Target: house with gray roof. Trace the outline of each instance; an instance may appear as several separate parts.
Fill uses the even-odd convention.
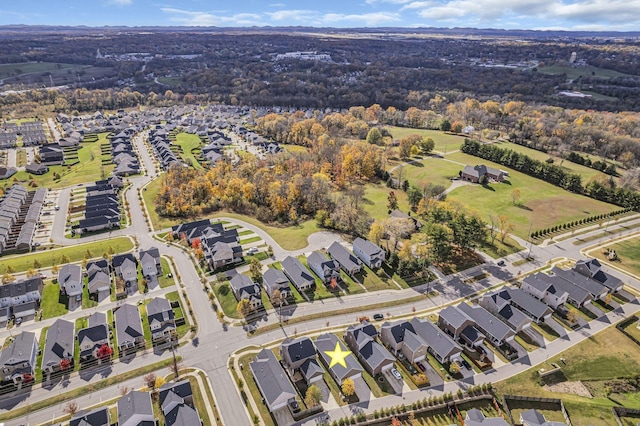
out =
[[[43,286],[44,286],[42,278],[38,276],[5,284],[0,286],[0,307],[14,307],[22,304],[33,303],[38,306],[42,297]]]
[[[150,393],[137,391],[133,390],[128,393],[119,399],[117,403],[118,421],[118,426],[154,426],[156,425]]]
[[[338,282],[341,280],[340,273],[340,267],[337,261],[332,259],[328,259],[321,253],[317,251],[313,251],[307,258],[307,263],[309,267],[320,279],[326,285],[332,282]]]
[[[147,280],[147,285],[149,289],[153,289],[159,286],[158,277],[162,275],[162,271],[160,254],[158,248],[153,247],[148,250],[141,250],[139,253],[140,263],[143,277]]]
[[[478,329],[497,346],[510,342],[515,338],[515,332],[503,322],[481,306],[477,305],[472,306],[463,302],[458,305],[458,308],[474,321]]]
[[[44,350],[42,356],[41,369],[48,374],[48,375],[69,369],[73,367],[75,346],[75,323],[61,319],[57,319],[47,330]]]
[[[281,297],[284,299],[288,298],[293,295],[289,286],[290,283],[284,272],[278,269],[269,267],[264,273],[262,283],[269,297],[272,295],[275,290],[280,291]]]
[[[342,269],[349,275],[352,276],[360,272],[362,266],[362,262],[353,254],[337,242],[333,242],[327,250],[331,258],[337,261]]]
[[[331,357],[327,353],[336,349],[337,344],[341,351],[348,351],[347,347],[340,340],[335,334],[327,333],[319,336],[315,341],[316,349],[321,362],[339,386],[347,378],[356,379],[361,377],[363,369],[353,353],[353,352],[345,357],[345,361],[346,367],[340,364],[335,364],[330,367],[331,361]]]
[[[397,356],[401,353],[412,363],[418,362],[425,359],[427,351],[427,344],[422,338],[416,334],[412,324],[405,320],[402,320],[391,323],[386,321],[380,328],[380,340],[391,352]]]
[[[450,335],[457,339],[465,328],[475,326],[475,322],[457,307],[452,305],[445,308],[439,312],[438,323],[439,328],[446,332]]]
[[[542,322],[551,317],[553,310],[551,307],[519,288],[504,288],[501,292],[503,298],[507,299],[511,304],[519,309],[533,319],[537,323]]]
[[[176,383],[166,384],[161,387],[159,393],[159,402],[165,418],[165,426],[182,426],[201,425],[201,420],[194,405],[192,389],[189,380],[184,380]]]
[[[148,322],[151,332],[154,345],[168,342],[171,340],[177,340],[177,331],[173,309],[172,309],[170,304],[165,298],[156,297],[151,300],[147,306],[147,312]]]
[[[505,287],[500,291],[496,291],[484,294],[478,302],[479,305],[494,315],[498,317],[517,333],[531,326],[532,319],[530,318],[516,307],[511,305],[509,292]]]
[[[395,359],[387,349],[376,341],[377,331],[373,325],[365,321],[360,324],[354,325],[347,328],[344,338],[351,351],[356,355],[365,369],[373,376],[377,375],[393,367]]]
[[[353,251],[355,255],[371,269],[376,269],[381,267],[386,257],[386,251],[369,241],[358,237],[353,241]]]
[[[81,361],[89,361],[98,359],[98,352],[102,346],[106,345],[110,347],[109,334],[109,329],[106,320],[106,314],[104,318],[92,315],[89,319],[87,327],[78,331],[77,338],[80,349],[80,357]]]
[[[263,307],[262,299],[262,295],[260,286],[252,281],[248,276],[241,274],[236,274],[230,281],[230,286],[237,301],[239,302],[244,299],[248,300],[254,310]]]
[[[125,287],[128,294],[132,294],[136,292],[138,288],[138,281],[137,262],[131,253],[127,255],[120,255],[127,257],[122,258],[122,261],[117,263],[115,261],[118,256],[114,256],[112,260],[116,275],[122,279],[125,283]]]
[[[473,408],[466,411],[464,422],[465,426],[510,426],[502,417],[488,418],[486,417],[480,409]]]
[[[592,299],[604,299],[609,292],[609,289],[602,284],[573,270],[566,270],[556,267],[552,267],[551,273],[556,275],[585,290],[589,293]]]
[[[80,411],[73,415],[70,421],[69,426],[110,426],[111,424],[109,412],[109,408],[105,406],[90,411],[86,410]]]
[[[485,177],[489,180],[497,182],[502,182],[508,174],[504,171],[483,165],[479,165],[473,166],[468,165],[461,171],[461,178],[467,181],[477,183],[484,177]]]
[[[100,270],[90,276],[88,283],[88,289],[89,295],[93,297],[96,301],[100,302],[106,299],[110,296],[111,286],[111,278],[109,274]]]
[[[564,281],[557,277],[550,277],[549,275],[542,273],[537,273],[523,278],[521,290],[553,308],[556,309],[566,303],[569,296],[568,292],[564,290],[564,282],[562,282],[560,287],[555,287],[554,282]],[[582,294],[586,297],[586,292]]]
[[[288,255],[281,263],[284,272],[298,291],[303,292],[313,289],[315,285],[315,280],[307,268],[296,258]]]
[[[35,333],[24,331],[14,337],[13,341],[0,353],[0,382],[7,382],[11,381],[15,384],[19,384],[30,379],[31,381],[35,376],[36,361],[38,350],[38,343]]]
[[[616,277],[603,271],[602,266],[598,259],[593,258],[588,260],[581,260],[577,261],[573,269],[574,271],[600,283],[608,289],[610,293],[620,292],[623,289],[624,283]]]
[[[534,409],[529,409],[521,412],[519,420],[523,426],[566,426],[565,422],[547,421],[544,415],[538,411]]]
[[[60,286],[60,291],[68,297],[68,310],[74,310],[81,306],[82,302],[83,283],[82,278],[82,269],[80,265],[70,264],[65,264],[60,269],[58,275],[58,283]]]
[[[144,336],[142,326],[139,309],[136,305],[124,304],[114,311],[116,334],[116,342],[121,354],[126,353],[133,353],[139,348],[143,348],[145,344]]]
[[[419,336],[427,345],[427,350],[441,363],[447,363],[459,359],[461,355],[462,349],[455,341],[433,323],[426,319],[413,318],[411,321],[415,334]]]
[[[281,343],[279,351],[284,366],[288,371],[290,375],[293,375],[307,360],[316,358],[316,349],[312,340],[308,337],[299,337],[301,338],[293,339],[287,338]]]
[[[297,394],[287,375],[280,365],[272,351],[268,349],[263,349],[249,365],[255,381],[259,389],[270,412],[272,412],[285,407],[296,398]]]

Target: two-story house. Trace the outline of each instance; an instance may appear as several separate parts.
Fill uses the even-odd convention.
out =
[[[371,269],[376,269],[381,267],[386,257],[386,253],[383,249],[369,241],[358,237],[353,241],[353,253],[357,256]]]
[[[140,314],[137,305],[124,304],[114,311],[116,334],[116,343],[121,355],[133,353],[139,348],[144,348],[145,343]]]
[[[22,332],[14,338],[14,339],[0,354],[0,382],[13,382],[14,384],[31,383],[35,376],[36,361],[38,350],[38,343],[35,333],[29,332]]]
[[[413,325],[406,320],[402,320],[391,323],[386,321],[380,328],[380,341],[389,348],[393,354],[397,356],[401,353],[409,362],[414,363],[424,360],[427,354],[428,346],[422,337],[416,334]]]
[[[120,398],[117,403],[118,421],[118,426],[153,426],[157,423],[154,415],[150,392],[131,391]]]
[[[375,339],[377,336],[377,331],[373,325],[365,321],[360,324],[354,325],[347,328],[344,338],[351,351],[356,355],[366,370],[373,376],[380,374],[394,366],[395,359],[388,350],[378,343]]]
[[[153,344],[155,345],[165,343],[172,341],[177,341],[177,331],[173,309],[171,307],[169,302],[163,298],[156,297],[151,300],[147,306],[147,311],[148,323],[151,331]]]
[[[292,296],[291,290],[289,286],[290,283],[284,272],[278,269],[272,268],[268,268],[263,275],[263,285],[269,297],[271,297],[275,290],[279,291],[282,299],[286,299]]]
[[[337,242],[333,242],[329,247],[327,251],[332,259],[338,262],[340,266],[348,275],[353,276],[361,271],[362,263],[358,258]]]
[[[236,274],[230,281],[230,286],[237,301],[239,302],[244,299],[249,301],[253,309],[257,309],[262,308],[262,295],[260,286],[252,281],[248,276],[241,274]]]
[[[308,385],[312,384],[317,381],[322,380],[324,371],[318,363],[316,359],[316,349],[312,340],[308,336],[295,339],[285,339],[280,346],[280,353],[283,365],[292,377],[296,371],[300,372]]]
[[[82,269],[80,265],[70,264],[65,264],[60,269],[58,275],[58,285],[59,283],[61,293],[67,296],[68,300],[68,310],[74,310],[81,306],[82,302],[83,283],[82,280]]]
[[[61,319],[57,319],[49,328],[46,335],[45,345],[42,357],[42,369],[48,376],[54,373],[68,371],[72,370],[74,363],[75,341],[75,323]]]
[[[315,281],[313,277],[306,267],[296,258],[288,255],[281,263],[284,272],[298,291],[305,292],[313,289],[315,285]]]
[[[313,251],[307,258],[307,263],[309,267],[321,280],[326,285],[333,283],[337,283],[341,280],[340,275],[340,267],[337,261],[328,259],[321,253],[317,251]]]

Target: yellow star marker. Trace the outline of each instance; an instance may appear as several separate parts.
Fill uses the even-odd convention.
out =
[[[338,364],[346,368],[347,367],[345,359],[351,352],[349,351],[342,351],[342,350],[338,342],[336,342],[335,350],[331,351],[325,351],[325,355],[326,354],[331,357],[331,361],[329,366],[330,368],[337,364]]]

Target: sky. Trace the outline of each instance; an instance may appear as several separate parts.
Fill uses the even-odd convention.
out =
[[[229,27],[274,26],[351,27],[461,27],[513,29],[611,31],[640,31],[640,0],[341,0],[181,0],[2,0],[0,4],[0,25],[20,24],[35,25],[138,26],[206,26]]]

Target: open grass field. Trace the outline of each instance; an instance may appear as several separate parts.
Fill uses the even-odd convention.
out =
[[[82,261],[86,256],[88,259],[100,257],[111,247],[115,253],[122,253],[133,249],[133,243],[129,237],[118,237],[110,240],[106,240],[49,250],[19,255],[3,258],[0,264],[0,274],[8,273],[10,269],[14,273],[26,271],[34,267],[34,261],[37,260],[41,268],[48,268],[55,264],[60,265],[62,256],[67,256],[70,262]]]
[[[18,76],[23,74],[30,73],[46,72],[51,71],[67,69],[79,68],[79,65],[61,63],[41,62],[25,62],[23,63],[13,63],[0,65],[0,79],[5,79]]]
[[[160,177],[147,186],[147,188],[142,194],[155,230],[167,228],[176,224],[206,218],[227,217],[244,221],[258,227],[268,233],[284,250],[295,250],[303,248],[308,245],[308,236],[314,233],[323,230],[317,227],[315,220],[310,220],[302,222],[295,226],[283,227],[278,227],[264,224],[255,218],[230,212],[221,212],[196,218],[174,218],[160,217],[156,212],[153,201],[155,197],[159,192],[162,182],[162,178]],[[386,194],[385,196],[385,207],[386,205]]]
[[[612,394],[610,399],[604,396],[603,381],[640,374],[640,351],[638,346],[612,326],[610,328],[578,344],[566,351],[550,359],[544,364],[525,371],[516,376],[493,385],[499,394],[523,395],[536,397],[561,398],[568,410],[573,424],[601,426],[615,424],[611,412],[611,407],[615,405],[614,399],[632,408],[640,408],[640,401],[627,395]],[[550,368],[552,363],[557,363],[562,367],[561,378],[567,381],[584,381],[593,394],[594,398],[587,398],[567,393],[555,393],[544,390],[538,382],[537,371],[541,367]],[[566,366],[560,360],[561,356],[566,359]]]
[[[386,128],[392,135],[395,140],[399,140],[411,135],[416,134],[422,137],[429,137],[433,139],[435,143],[434,151],[441,152],[449,152],[457,150],[464,141],[464,137],[448,134],[438,130],[417,129],[393,126],[386,126]]]
[[[419,188],[423,188],[426,184],[430,183],[436,185],[442,185],[447,189],[451,184],[450,178],[454,177],[458,177],[459,173],[464,167],[457,163],[436,157],[427,157],[421,161],[404,165],[403,173],[406,179],[413,185]]]
[[[69,186],[103,179],[103,177],[109,176],[116,165],[111,164],[103,165],[100,145],[107,142],[108,133],[100,133],[96,142],[81,143],[78,150],[78,159],[79,163],[72,166],[57,165],[49,166],[49,172],[41,176],[31,175],[24,171],[18,172],[14,177],[23,183],[34,181],[38,187],[57,188]],[[54,181],[54,172],[58,174],[61,178]],[[105,159],[110,159],[110,156],[104,156]]]
[[[190,161],[192,166],[197,169],[202,169],[202,167],[195,157],[193,150],[201,147],[202,143],[200,139],[197,135],[193,134],[185,133],[177,133],[175,144],[181,147],[183,151],[182,156],[185,161],[186,162]]]
[[[477,185],[469,185],[458,188],[448,194],[447,199],[456,200],[478,212],[484,220],[488,220],[490,215],[507,215],[514,226],[514,234],[526,239],[530,223],[532,231],[539,229],[561,224],[588,216],[605,213],[615,210],[616,206],[602,202],[583,196],[571,193],[553,185],[519,172],[507,169],[509,173],[509,183],[492,184],[487,186]],[[465,164],[482,164],[504,170],[503,166],[461,153],[455,153],[448,157]],[[522,194],[518,205],[513,204],[511,194],[514,188],[518,188]]]
[[[608,244],[607,248],[614,250],[618,257],[617,261],[612,262],[614,265],[628,272],[637,276],[640,276],[640,237],[630,239],[609,245]],[[604,261],[609,262],[606,255],[600,250],[592,250],[589,254]]]
[[[591,66],[578,67],[555,65],[550,66],[539,67],[537,72],[554,75],[566,74],[568,79],[576,79],[581,76],[587,77],[590,76],[594,76],[602,78],[627,77],[631,77],[631,75],[612,70],[604,69]]]
[[[387,205],[388,203],[387,199],[391,191],[394,191],[398,201],[399,209],[405,212],[409,210],[409,206],[405,192],[401,190],[394,190],[381,183],[375,184],[367,184],[364,188],[364,199],[363,208],[376,220],[381,220],[389,217]]]

